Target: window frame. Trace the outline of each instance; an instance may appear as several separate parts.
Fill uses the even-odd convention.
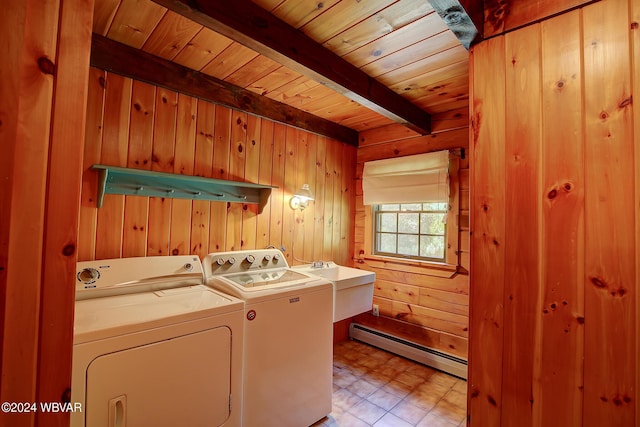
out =
[[[401,256],[386,256],[374,254],[374,216],[372,206],[364,205],[364,232],[362,249],[358,256],[364,259],[378,260],[384,262],[391,262],[394,264],[402,264],[431,267],[438,271],[445,269],[454,271],[461,266],[461,261],[459,248],[460,242],[460,226],[459,222],[460,214],[460,183],[459,179],[460,158],[451,154],[449,162],[449,209],[447,217],[447,228],[446,251],[445,262],[439,262],[408,258]]]
[[[447,203],[446,209],[438,210],[423,209],[426,202],[416,203],[397,203],[399,210],[381,210],[381,206],[388,205],[395,205],[395,203],[380,204],[371,206],[373,216],[372,225],[373,241],[372,239],[372,255],[439,263],[446,263],[448,235],[448,221],[449,213],[451,206]],[[396,249],[398,249],[398,239],[400,235],[417,236],[418,240],[418,253],[420,246],[420,238],[423,236],[431,236],[442,237],[444,241],[444,250],[441,258],[437,258],[418,255],[403,254],[396,252],[385,252],[378,249],[378,234],[386,234],[395,235],[396,243]],[[445,214],[447,218],[445,222],[444,234],[439,234],[421,233],[422,222],[421,218],[423,214]],[[418,233],[400,232],[399,217],[400,213],[418,214]],[[379,218],[382,214],[389,214],[387,213],[396,214],[396,232],[387,232],[378,230]],[[411,205],[420,204],[422,205],[420,210],[402,210],[402,205]]]

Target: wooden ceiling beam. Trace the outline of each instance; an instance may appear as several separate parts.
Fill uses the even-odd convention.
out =
[[[463,46],[467,49],[474,43],[478,42],[483,39],[484,16],[484,2],[477,0],[429,0],[431,5],[458,38]]]
[[[112,40],[94,33],[92,40],[90,64],[98,68],[208,101],[269,119],[281,123],[299,128],[356,146],[358,145],[358,132],[350,128],[338,124],[215,78]]]
[[[404,125],[421,134],[430,134],[430,115],[422,109],[388,88],[356,67],[316,42],[306,35],[255,4],[249,0],[152,0],[157,3],[212,30],[240,43],[273,60],[330,88],[384,116]]]

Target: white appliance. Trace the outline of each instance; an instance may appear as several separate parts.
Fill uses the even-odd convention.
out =
[[[207,284],[245,301],[243,426],[248,427],[303,427],[311,425],[331,412],[332,389],[332,327],[333,287],[329,281],[290,269],[283,254],[277,249],[216,253],[206,256],[203,261]]]
[[[77,276],[71,401],[82,404],[82,412],[72,413],[71,427],[201,426],[206,427],[223,426],[234,427],[241,426],[243,302],[203,285],[203,274],[201,262],[196,256],[158,256],[81,262],[77,264]]]

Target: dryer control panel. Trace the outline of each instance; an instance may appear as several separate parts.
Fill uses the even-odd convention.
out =
[[[203,283],[204,279],[202,265],[198,257],[190,255],[182,256],[160,256],[123,258],[78,262],[76,272],[76,300],[80,300],[108,296],[193,285]]]

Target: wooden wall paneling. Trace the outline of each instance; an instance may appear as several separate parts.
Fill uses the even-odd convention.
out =
[[[100,163],[112,166],[126,167],[128,151],[132,80],[112,74],[107,74],[104,113],[104,125],[101,158]],[[103,205],[98,211],[95,259],[101,259],[118,258],[122,256],[123,227],[125,195],[105,195]]]
[[[636,316],[636,333],[640,332],[640,220],[640,108],[634,108],[634,139],[635,161],[635,210],[636,214],[635,229],[636,243],[635,241],[636,263],[636,300],[635,304]],[[637,92],[640,87],[640,25],[632,25],[640,23],[640,3],[636,0],[631,0],[630,16],[632,24],[630,26],[631,30],[632,53],[633,57],[632,68],[633,89]],[[636,338],[636,394],[635,398],[636,406],[636,424],[640,418],[640,339]]]
[[[208,64],[202,68],[202,72],[218,79],[224,80],[246,64],[257,57],[258,53],[236,42],[232,42],[224,51],[219,54]]]
[[[439,290],[467,295],[469,294],[469,276],[457,274],[451,278],[433,276],[429,275],[427,269],[423,272],[418,273],[414,272],[406,272],[394,269],[373,267],[369,260],[365,260],[362,265],[365,270],[376,272],[376,280],[380,279],[390,281],[434,289]]]
[[[445,260],[447,264],[455,265],[459,265],[459,242],[460,238],[459,225],[460,196],[459,159],[457,154],[449,153],[449,197],[448,203],[450,211],[455,213],[456,221],[451,221],[446,224],[446,237]]]
[[[453,355],[458,357],[465,358],[468,352],[468,340],[463,337],[444,333],[420,326],[399,320],[381,316],[375,317],[368,313],[357,315],[355,321],[360,324],[371,326],[379,330],[385,331],[391,334]]]
[[[212,123],[213,129],[210,134],[211,138],[213,159],[212,177],[218,179],[229,179],[230,152],[231,144],[231,129],[232,111],[225,107],[216,104],[215,109],[215,122]],[[209,202],[210,215],[209,246],[208,252],[218,252],[227,250],[227,231],[226,229],[228,204],[221,202]]]
[[[294,260],[296,264],[301,264],[305,263],[304,253],[307,230],[305,223],[305,217],[309,215],[308,210],[312,202],[309,202],[307,208],[302,211],[299,210],[293,211],[292,236],[292,263]],[[291,195],[299,189],[304,183],[308,183],[307,176],[307,166],[309,154],[307,140],[307,134],[296,128],[295,132],[296,162],[297,166],[296,171],[295,181],[293,186]],[[314,192],[312,186],[310,191]]]
[[[77,251],[79,261],[93,260],[95,256],[97,219],[98,212],[96,208],[98,195],[98,174],[90,169],[91,165],[100,163],[100,156],[102,148],[104,103],[106,83],[106,72],[92,67],[89,71],[86,126],[85,133],[83,165],[83,176],[79,216]]]
[[[340,263],[339,256],[340,256],[341,236],[342,225],[341,220],[341,206],[343,201],[342,196],[342,168],[345,160],[342,154],[342,144],[332,139],[329,146],[334,160],[333,163],[333,211],[332,215],[333,225],[333,232],[331,250],[331,260],[336,260],[336,262]]]
[[[270,240],[270,244],[279,248],[282,246],[283,221],[283,211],[285,195],[284,181],[286,150],[285,133],[286,127],[279,123],[274,123],[273,142],[272,185],[278,188],[272,189],[271,200],[271,207]],[[288,208],[288,200],[287,203],[287,210]]]
[[[353,266],[353,252],[354,248],[353,243],[354,226],[355,206],[355,187],[356,148],[342,144],[342,158],[343,160],[341,169],[342,185],[341,219],[340,221],[341,225],[340,244],[338,260],[341,265]]]
[[[304,167],[304,183],[308,183],[315,200],[317,197],[318,186],[316,183],[316,148],[318,144],[318,135],[305,132],[304,148],[305,152],[304,156],[300,159],[304,158],[306,163]],[[316,206],[315,201],[309,202],[302,218],[302,225],[304,240],[304,251],[302,251],[302,259],[309,261],[319,260],[314,256],[315,236],[315,228]]]
[[[540,273],[542,281],[541,304],[537,307],[538,323],[536,357],[539,361],[536,368],[533,392],[534,406],[534,425],[549,425],[582,426],[584,336],[584,167],[581,52],[581,15],[578,10],[541,23],[542,121],[542,162],[539,198],[541,202],[541,242],[542,254]]]
[[[585,307],[584,426],[611,425],[633,425],[637,420],[633,401],[636,372],[635,343],[638,338],[635,328],[636,272],[634,252],[635,239],[630,230],[634,230],[635,212],[630,191],[634,181],[632,110],[629,16],[629,4],[623,1],[605,0],[583,8],[584,51],[585,157],[585,219],[587,238],[585,244]]]
[[[174,158],[177,112],[177,93],[159,87],[156,92],[152,155],[151,156],[151,169],[158,172],[172,173],[174,169]],[[156,256],[169,254],[172,203],[173,199],[158,197],[150,197],[149,202],[147,252],[147,256]]]
[[[127,167],[132,168],[150,170],[153,138],[153,132],[155,108],[155,99],[156,87],[134,80],[132,85],[131,114],[129,136],[129,149]],[[147,245],[149,212],[149,197],[125,196],[124,224],[123,245],[122,253],[124,257],[146,256]]]
[[[324,255],[324,232],[325,214],[326,172],[326,139],[323,135],[316,138],[315,156],[316,162],[312,173],[315,173],[314,183],[316,183],[314,193],[315,198],[314,203],[314,213],[313,222],[314,233],[312,260],[325,260]]]
[[[285,254],[287,260],[290,265],[296,264],[294,261],[297,256],[294,253],[295,246],[293,238],[295,222],[296,212],[290,208],[289,203],[291,198],[298,188],[296,187],[297,183],[298,169],[297,159],[298,155],[297,136],[297,129],[288,126],[285,130],[285,150],[284,155],[285,159],[284,172],[284,183],[282,221],[283,226],[282,230],[281,245],[286,249]],[[296,249],[296,254],[303,249],[300,247]],[[298,231],[296,226],[296,232]]]
[[[246,150],[247,140],[247,114],[236,110],[231,110],[231,121],[229,155],[229,169],[228,179],[235,181],[244,181],[245,173]],[[242,243],[242,233],[243,203],[227,203],[226,240],[226,250],[232,251],[241,249]]]
[[[376,278],[375,285],[375,295],[382,298],[404,302],[412,304],[420,304],[420,286],[407,284],[394,281],[380,279]]]
[[[42,289],[43,258],[46,208],[45,200],[54,81],[53,73],[56,56],[57,26],[59,10],[59,1],[48,2],[43,8],[38,2],[10,1],[3,6],[11,12],[0,15],[0,35],[3,40],[0,50],[5,66],[1,68],[0,91],[0,143],[4,149],[0,161],[0,239],[0,342],[0,396],[2,401],[36,401],[38,377],[40,296]],[[1,425],[32,426],[36,415],[1,411],[0,418]],[[39,57],[45,58],[50,69],[37,67]]]
[[[66,0],[60,4],[60,16],[58,20],[53,19],[58,25],[58,42],[55,60],[55,79],[48,166],[43,256],[42,287],[39,316],[40,324],[39,330],[38,390],[35,402],[63,401],[70,392],[72,368],[73,327],[75,296],[78,226],[87,100],[93,7],[93,0]],[[64,426],[69,424],[69,412],[59,413],[42,411],[36,415],[36,425]],[[69,32],[65,30],[72,27],[75,31]]]
[[[261,122],[260,138],[259,173],[258,183],[266,185],[272,185],[272,168],[274,153],[274,122],[264,119]],[[274,189],[271,194],[261,213],[257,217],[256,244],[257,248],[265,248],[271,244],[270,234],[271,208],[274,196]]]
[[[471,54],[471,62],[473,81],[471,124],[473,138],[471,142],[471,187],[475,189],[471,202],[471,282],[475,285],[471,288],[470,335],[472,342],[484,343],[480,346],[471,346],[469,356],[469,398],[468,410],[472,415],[470,422],[473,426],[500,426],[502,393],[503,339],[503,309],[505,254],[505,122],[505,67],[504,37],[489,40],[473,48]],[[476,76],[492,76],[492,78],[482,78]]]
[[[549,17],[591,2],[593,0],[539,0],[531,1],[510,0],[501,2],[484,2],[484,39],[489,38],[526,25]]]
[[[245,147],[246,151],[245,158],[245,182],[258,183],[260,179],[261,129],[262,122],[267,122],[253,115],[248,115],[247,120],[247,138]],[[242,230],[241,247],[244,249],[255,249],[257,241],[257,231],[258,205],[254,204],[242,204]],[[257,248],[264,248],[265,245]]]
[[[198,101],[194,98],[178,93],[177,107],[175,147],[173,169],[174,173],[192,176],[194,172],[194,166],[196,135],[196,119],[198,111]],[[190,248],[191,229],[192,221],[185,219],[192,217],[192,201],[185,199],[173,199],[171,206],[170,239],[170,246],[171,255],[183,255],[191,253]]]
[[[505,58],[506,96],[505,121],[506,126],[505,167],[506,192],[505,207],[505,237],[509,239],[504,242],[504,327],[502,397],[502,425],[532,426],[533,412],[538,407],[531,403],[534,380],[534,358],[538,342],[536,338],[540,305],[540,275],[538,266],[540,246],[539,186],[538,181],[540,162],[541,108],[540,95],[540,29],[539,24],[505,35]]]
[[[436,290],[427,288],[421,288],[419,291],[419,298],[418,305],[446,312],[462,315],[468,318],[469,308],[469,296],[465,294],[461,294],[447,291]]]
[[[217,121],[217,112],[213,104],[199,100],[197,107],[196,127],[194,161],[193,174],[195,176],[212,177],[212,161],[214,154],[214,116]],[[210,228],[213,224],[219,225],[220,221],[212,219],[211,205],[214,203],[202,200],[192,200],[190,248],[190,254],[198,255],[201,259],[209,253],[212,249],[212,245],[210,239]],[[223,203],[216,202],[216,204],[225,207]],[[212,234],[215,229],[211,228]]]
[[[333,176],[334,165],[336,160],[333,153],[332,146],[333,142],[327,138],[326,143],[325,174],[324,175],[324,186],[325,190],[324,197],[324,204],[323,249],[322,260],[332,260],[332,255],[333,221],[334,188],[333,187],[334,183]]]
[[[459,129],[430,135],[413,138],[401,141],[393,141],[389,143],[363,147],[358,149],[358,163],[388,158],[399,157],[447,149],[462,148],[469,148],[468,129]]]
[[[403,302],[384,298],[374,295],[373,303],[379,305],[380,315],[399,320],[415,325],[420,326],[465,338],[467,337],[468,323],[468,317],[449,313]]]

